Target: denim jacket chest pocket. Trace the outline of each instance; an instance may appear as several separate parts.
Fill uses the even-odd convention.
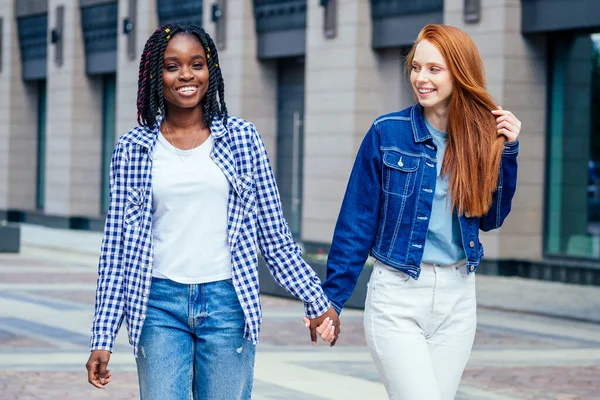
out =
[[[385,150],[383,154],[382,183],[382,187],[384,192],[391,195],[406,197],[412,195],[414,189],[420,162],[420,157],[406,154],[396,150]]]

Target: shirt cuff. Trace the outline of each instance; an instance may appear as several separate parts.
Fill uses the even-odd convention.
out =
[[[342,308],[333,301],[331,301],[331,305],[334,309],[338,315],[339,316],[341,314]]]
[[[519,151],[520,144],[518,138],[516,141],[512,142],[506,142],[504,146],[503,154],[506,155],[517,154]]]
[[[306,316],[310,319],[316,318],[322,315],[329,310],[330,306],[331,306],[329,301],[327,297],[324,295],[315,301],[310,303],[305,302],[304,304],[305,312]]]
[[[113,348],[114,344],[114,337],[105,335],[93,335],[91,339],[90,351],[97,350],[107,350],[112,353]]]

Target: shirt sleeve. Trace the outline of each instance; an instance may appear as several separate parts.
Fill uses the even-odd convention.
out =
[[[126,191],[126,169],[128,164],[126,153],[121,142],[118,142],[112,156],[110,168],[110,203],[106,218],[98,269],[98,276],[96,293],[95,314],[92,325],[91,342],[90,350],[107,350],[112,351],[115,339],[123,319],[124,313],[123,286],[123,270],[122,259],[123,239],[122,235],[124,210]]]
[[[512,200],[516,191],[518,165],[517,158],[519,150],[519,140],[505,143],[505,147],[502,154],[497,186],[497,190],[494,192],[492,204],[488,213],[481,217],[480,222],[480,229],[484,231],[488,231],[499,228],[501,226],[511,210]]]
[[[304,302],[306,317],[315,318],[325,313],[329,309],[330,304],[322,289],[320,280],[312,268],[301,257],[302,253],[300,248],[293,238],[287,223],[284,218],[277,186],[264,144],[258,133],[254,130],[255,135],[254,150],[257,156],[255,173],[257,196],[258,246],[269,269],[276,282],[294,296]]]
[[[379,224],[381,193],[381,171],[380,136],[377,127],[374,123],[360,145],[347,186],[339,215],[336,224],[327,262],[327,278],[323,285],[324,290],[339,315],[343,307],[354,291],[359,276],[374,244]]]

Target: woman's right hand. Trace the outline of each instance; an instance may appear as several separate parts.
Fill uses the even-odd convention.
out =
[[[336,339],[335,332],[335,327],[333,322],[328,316],[319,327],[318,325],[317,329],[317,333],[321,336],[321,339],[331,344]]]
[[[321,325],[317,326],[316,331],[321,337],[325,341],[331,344],[333,342],[334,344],[337,339],[335,333],[335,326],[331,318],[327,317],[322,321]],[[304,317],[303,320],[307,329],[310,324],[310,320],[306,317]]]
[[[102,389],[110,382],[111,373],[107,368],[111,353],[107,350],[93,350],[86,364],[86,368],[88,372],[88,382],[97,388]]]

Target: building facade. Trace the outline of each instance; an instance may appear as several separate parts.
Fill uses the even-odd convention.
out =
[[[377,116],[409,106],[413,101],[402,60],[424,23],[444,23],[460,27],[473,37],[485,61],[488,88],[501,107],[511,110],[523,121],[518,188],[511,214],[501,229],[482,235],[488,261],[507,268],[536,270],[546,278],[600,284],[600,276],[594,272],[600,256],[600,1],[589,0],[0,0],[0,219],[86,229],[100,229],[108,204],[108,168],[115,139],[136,125],[136,96],[139,55],[147,38],[162,22],[177,21],[199,23],[217,40],[226,87],[226,101],[231,114],[254,122],[264,139],[276,173],[286,217],[295,236],[309,248],[328,247],[352,164],[361,140]]]

